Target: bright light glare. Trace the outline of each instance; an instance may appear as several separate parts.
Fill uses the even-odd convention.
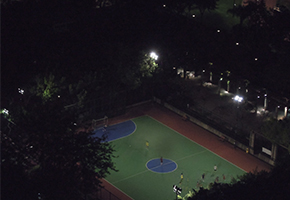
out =
[[[241,97],[237,95],[233,98],[233,99],[238,102],[242,102],[243,101],[243,97]]]
[[[24,94],[24,90],[20,88],[18,88],[18,92],[21,94]]]
[[[5,107],[2,111],[2,113],[8,115],[9,113],[9,112]]]
[[[150,57],[156,60],[158,59],[158,55],[154,52],[151,52],[150,55]]]

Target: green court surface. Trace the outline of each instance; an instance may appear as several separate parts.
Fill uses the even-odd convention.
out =
[[[217,176],[220,183],[229,183],[233,176],[235,179],[237,175],[242,175],[246,172],[229,162],[203,147],[175,131],[163,124],[148,116],[142,116],[131,120],[136,124],[136,128],[131,135],[110,141],[116,151],[114,155],[119,156],[113,160],[119,172],[113,172],[105,178],[106,180],[135,200],[166,200],[175,199],[175,194],[172,190],[174,184],[182,188],[182,192],[181,196],[184,196],[189,190],[198,189],[197,182],[204,187],[208,187],[209,184],[214,182]],[[177,164],[177,168],[171,172],[160,173],[149,170],[145,164],[152,159],[158,159],[157,166],[165,169],[166,163],[160,166],[160,156],[165,160],[171,160]],[[200,180],[203,173],[205,173],[204,181]],[[183,173],[183,179],[180,185],[181,173]],[[146,147],[146,141],[149,141],[149,148]],[[217,167],[217,171],[214,171],[215,164]]]

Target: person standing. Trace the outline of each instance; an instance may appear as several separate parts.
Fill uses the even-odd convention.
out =
[[[219,177],[217,176],[215,180],[215,183],[218,183],[219,181]]]
[[[149,149],[149,142],[147,140],[146,142],[145,145],[146,143],[146,148]]]
[[[161,155],[160,159],[160,163],[162,166],[163,162],[163,157]]]
[[[202,180],[204,183],[205,174],[204,172],[202,175]]]
[[[182,172],[180,176],[181,178],[181,179],[179,183],[180,185],[182,183],[183,179],[183,174]]]
[[[214,165],[214,171],[217,171],[217,165]]]

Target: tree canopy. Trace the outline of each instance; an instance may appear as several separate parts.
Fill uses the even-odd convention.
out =
[[[24,103],[19,99],[15,99],[8,108],[10,118],[2,116],[2,132],[1,136],[2,168],[2,199],[36,199],[39,192],[46,199],[80,199],[85,195],[96,191],[100,185],[100,179],[105,177],[112,170],[116,170],[112,160],[114,151],[112,146],[105,141],[106,137],[98,138],[94,137],[89,125],[85,125],[83,121],[79,121],[78,112],[78,106],[73,109],[64,109],[68,101],[64,100],[72,98],[76,93],[58,98],[58,92],[69,88],[60,88],[56,83],[52,75],[35,85],[36,89],[26,90],[23,96],[29,96],[29,100]],[[12,188],[19,192],[15,193]],[[20,181],[19,177],[24,177]]]

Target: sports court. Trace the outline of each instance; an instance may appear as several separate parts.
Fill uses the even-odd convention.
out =
[[[132,115],[126,116],[121,120],[114,121],[106,130],[100,129],[96,131],[96,134],[101,134],[105,132],[116,151],[115,155],[119,157],[113,159],[119,172],[113,172],[106,177],[106,187],[112,183],[114,189],[127,195],[129,199],[175,199],[175,194],[172,189],[174,184],[182,188],[182,197],[190,190],[196,189],[200,186],[207,187],[211,183],[218,182],[223,183],[227,183],[237,176],[253,170],[257,167],[259,171],[270,167],[260,162],[255,159],[252,163],[253,158],[243,152],[233,148],[226,143],[223,143],[211,134],[199,127],[189,122],[183,122],[179,115],[154,107],[150,106],[140,110]],[[242,155],[233,162],[225,159],[228,153],[232,156]],[[160,160],[161,156],[163,161],[162,166]],[[217,170],[213,171],[216,164]],[[202,174],[204,174],[204,180],[202,180]],[[149,147],[145,146],[148,141]],[[183,173],[183,179],[180,178]],[[197,142],[193,141],[194,137]],[[238,164],[242,161],[242,165]],[[178,128],[180,132],[176,131]]]

